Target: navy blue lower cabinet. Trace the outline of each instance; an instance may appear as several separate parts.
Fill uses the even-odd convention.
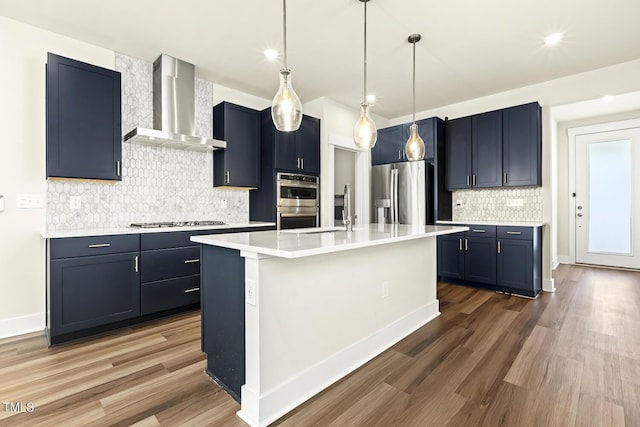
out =
[[[542,265],[542,227],[498,227],[497,270],[497,284],[499,289],[505,292],[534,297],[541,291],[542,283],[541,275]]]
[[[464,233],[456,233],[456,234],[437,236],[437,251],[438,275],[447,278],[463,280],[465,271]]]
[[[244,259],[237,250],[201,245],[201,258],[202,262],[201,275],[201,337],[202,349],[207,355],[207,373],[237,401],[240,402],[241,387],[245,382],[245,276]]]
[[[50,311],[49,334],[55,336],[107,324],[139,316],[140,312],[140,286],[138,268],[138,253],[115,254],[58,259],[50,261],[50,282],[49,297]]]
[[[465,280],[492,285],[496,285],[496,242],[495,238],[487,237],[465,237]]]

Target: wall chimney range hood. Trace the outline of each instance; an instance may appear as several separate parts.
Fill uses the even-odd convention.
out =
[[[226,148],[227,142],[195,135],[195,69],[194,65],[162,53],[154,62],[153,69],[153,129],[137,127],[124,136],[125,142],[182,149],[192,151],[209,152],[214,150]]]

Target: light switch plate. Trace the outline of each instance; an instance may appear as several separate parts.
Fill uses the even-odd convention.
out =
[[[254,306],[256,305],[256,294],[257,290],[256,281],[254,280],[248,279],[247,278],[245,287],[246,293],[246,297],[245,297],[247,305],[248,304]]]
[[[0,211],[1,213],[4,209],[4,196],[2,195],[0,195]]]
[[[38,209],[43,207],[43,200],[41,194],[29,194],[23,193],[17,195],[16,200],[16,209]]]

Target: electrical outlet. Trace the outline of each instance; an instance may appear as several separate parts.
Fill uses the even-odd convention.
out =
[[[524,205],[524,199],[520,198],[509,198],[511,199],[507,199],[507,206],[512,207],[523,207]]]
[[[387,298],[389,295],[389,285],[388,281],[383,281],[385,282],[382,282],[381,290],[381,294],[382,298]]]
[[[246,303],[251,305],[254,306],[256,305],[256,296],[257,288],[255,280],[247,279],[246,282]]]
[[[221,208],[223,209],[227,209],[228,206],[227,199],[221,199]]]
[[[71,196],[69,197],[70,209],[76,210],[81,208],[81,197],[79,196]]]

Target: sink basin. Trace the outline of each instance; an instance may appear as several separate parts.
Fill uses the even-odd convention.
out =
[[[311,228],[292,229],[284,230],[280,230],[284,233],[301,234],[311,234],[330,233],[338,231],[345,231],[345,227],[315,227]]]

